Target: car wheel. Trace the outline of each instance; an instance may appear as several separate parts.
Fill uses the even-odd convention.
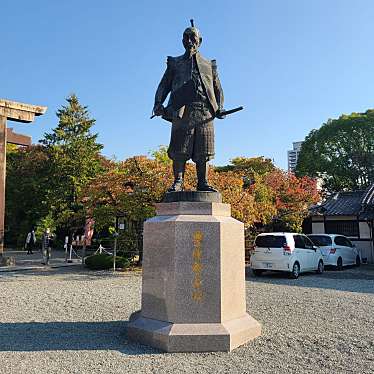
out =
[[[317,271],[318,274],[322,274],[324,270],[324,265],[322,260],[320,260],[318,264]]]
[[[361,264],[361,260],[359,256],[357,256],[356,259],[356,265],[358,268]]]
[[[339,257],[337,261],[337,270],[339,270],[339,271],[343,269],[343,261],[341,257]]]
[[[292,277],[290,278],[297,279],[299,277],[300,271],[300,266],[298,262],[295,262],[293,265],[293,266],[290,276]]]
[[[259,269],[252,269],[254,275],[257,276],[261,276],[263,272],[263,270]]]

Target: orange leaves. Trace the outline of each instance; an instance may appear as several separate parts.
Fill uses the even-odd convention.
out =
[[[302,222],[308,213],[308,207],[321,199],[317,187],[316,180],[308,177],[297,178],[293,173],[284,172],[278,169],[266,175],[264,182],[273,190],[275,199],[275,205],[277,212],[277,218],[286,222],[289,227],[296,231],[301,229]]]
[[[251,175],[247,176],[243,168],[216,171],[210,166],[209,173],[209,183],[220,191],[223,198],[223,202],[231,204],[232,213],[233,217],[243,222],[248,228],[256,223],[267,224],[276,218],[283,220],[292,228],[299,229],[310,205],[316,203],[319,199],[315,180],[307,177],[299,178],[292,173],[288,173],[274,167],[261,174],[251,171]],[[93,209],[105,206],[112,212],[120,211],[136,219],[146,219],[154,214],[154,203],[161,201],[167,189],[173,181],[172,165],[156,159],[150,159],[144,156],[137,156],[118,163],[113,162],[105,164],[107,171],[96,178],[85,191],[85,198],[82,202]],[[185,190],[191,190],[196,188],[196,172],[194,163],[187,163],[185,177]]]

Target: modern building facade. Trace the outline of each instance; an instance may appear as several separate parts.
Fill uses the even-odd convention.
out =
[[[288,161],[288,171],[294,172],[296,168],[298,157],[301,149],[302,141],[297,141],[299,142],[293,142],[293,149],[287,151]]]

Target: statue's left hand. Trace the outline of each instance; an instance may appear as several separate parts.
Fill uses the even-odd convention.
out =
[[[163,105],[161,104],[155,104],[153,110],[154,115],[157,116],[162,116],[164,113],[165,109]]]

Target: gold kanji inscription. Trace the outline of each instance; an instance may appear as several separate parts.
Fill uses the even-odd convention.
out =
[[[197,302],[201,302],[203,298],[202,283],[202,277],[201,277],[203,269],[203,265],[201,261],[202,259],[202,249],[203,233],[200,231],[195,231],[193,234],[193,249],[192,256],[193,260],[192,265],[192,271],[194,275],[192,283],[192,299]]]

